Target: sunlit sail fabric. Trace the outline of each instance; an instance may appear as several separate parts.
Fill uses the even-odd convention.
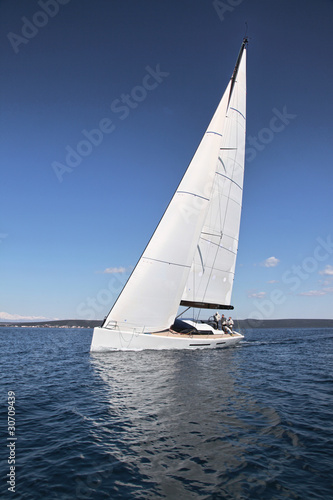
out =
[[[231,80],[192,160],[179,186],[153,235],[125,286],[103,324],[104,328],[141,333],[155,332],[169,328],[174,322],[181,300],[212,301],[225,304],[230,303],[230,299],[237,248],[242,193],[245,138],[245,45],[243,44],[237,63],[238,70]]]
[[[182,299],[184,305],[190,305],[198,307],[216,308],[222,305],[230,305],[237,253],[242,199],[244,169],[245,149],[246,103],[246,49],[244,45],[241,52],[239,63],[232,87],[232,91],[223,128],[210,202],[198,243],[196,251]]]
[[[145,332],[162,330],[171,326],[178,310],[181,298],[192,264],[209,203],[215,177],[216,159],[219,155],[220,149],[221,133],[226,112],[230,87],[230,83],[194,156],[178,188],[143,254],[104,323],[104,327],[113,328],[125,328],[130,331]]]

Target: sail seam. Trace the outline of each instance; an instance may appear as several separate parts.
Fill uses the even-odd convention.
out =
[[[229,156],[225,155],[223,156],[225,156],[225,160],[230,160],[241,169],[244,170],[244,169],[241,163],[235,159]],[[236,151],[239,148],[235,148]],[[221,156],[219,156],[219,160],[221,157]],[[222,161],[222,160],[219,161],[223,162]],[[222,155],[222,153],[220,154]]]
[[[227,157],[226,156],[226,160],[230,160],[233,161],[234,164],[233,167],[237,165],[237,168],[238,166],[241,170],[245,170],[244,169],[241,164],[237,161],[232,159],[233,158]]]
[[[207,131],[206,134],[212,134],[217,135],[221,137],[223,137],[223,135],[214,131]]]
[[[208,266],[207,265],[207,270],[210,270],[223,273],[226,274],[235,275],[235,272],[234,271],[226,270],[214,267]]]
[[[213,245],[218,246],[219,248],[231,253],[234,255],[237,255],[237,253],[219,244],[205,238],[200,238],[203,240],[201,241],[206,241]],[[209,268],[211,266],[204,266]],[[238,241],[237,239],[236,241]]]
[[[229,109],[233,110],[239,113],[244,119],[245,120],[247,119],[245,117],[238,109],[231,107]]]
[[[205,232],[203,230],[201,234],[209,236],[218,237],[220,237],[220,233],[218,234],[214,233],[216,234],[209,232]]]
[[[206,197],[193,193],[185,191],[177,191],[178,194],[187,194],[203,199],[207,201],[208,201],[210,200]]]
[[[217,171],[216,170],[216,174],[217,174],[229,180],[233,183],[243,191],[243,188],[237,183],[232,179],[229,177]]]
[[[187,268],[191,268],[191,266],[183,264],[173,263],[175,262],[170,262],[162,260],[152,258],[144,256],[143,259],[152,261],[159,262],[165,264],[181,267]]]
[[[238,238],[227,234],[225,233],[224,232],[221,236],[222,238],[223,236],[231,239],[238,242]],[[220,235],[221,234],[215,234],[206,232],[202,232],[201,234],[212,235],[210,236],[220,237]]]

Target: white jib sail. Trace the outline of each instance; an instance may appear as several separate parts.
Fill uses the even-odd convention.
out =
[[[217,176],[216,171],[217,159],[223,166],[221,172],[225,177],[218,178],[219,183],[227,182],[226,187],[225,205],[228,209],[225,216],[223,244],[235,254],[237,246],[241,195],[237,192],[238,186],[242,186],[243,171],[240,132],[245,133],[245,123],[238,118],[245,113],[245,93],[242,99],[242,91],[233,92],[241,87],[245,90],[245,57],[241,63],[239,78],[234,86],[230,102],[230,90],[233,82],[230,81],[224,95],[180,184],[153,235],[125,286],[103,324],[104,328],[141,333],[159,331],[169,328],[173,324],[190,272],[192,276],[196,260],[195,256],[199,240],[203,240],[204,224],[210,229],[209,217],[214,219],[216,210]],[[229,265],[225,267],[232,276],[235,258],[233,256]],[[228,284],[224,288],[231,292],[232,278],[228,278]],[[233,202],[239,207],[238,212],[229,210]],[[228,143],[233,145],[228,154],[223,145]],[[233,224],[237,226],[236,230],[231,228]],[[236,123],[236,131],[232,130]],[[221,299],[221,291],[218,294]]]
[[[220,305],[230,305],[237,253],[241,211],[244,172],[245,150],[246,104],[246,49],[244,48],[238,69],[226,115],[220,146],[210,203],[201,233],[183,296],[182,300],[190,302],[213,306]]]

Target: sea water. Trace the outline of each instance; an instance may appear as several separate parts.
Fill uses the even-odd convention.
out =
[[[218,350],[116,352],[91,354],[89,350],[92,334],[91,329],[0,328],[2,395],[1,414],[1,498],[30,499],[231,499],[322,499],[333,499],[332,471],[333,467],[332,417],[333,403],[333,329],[314,329],[245,330],[245,340],[237,347]],[[8,414],[12,413],[9,428],[16,427],[9,435]],[[9,489],[14,481],[15,494]]]

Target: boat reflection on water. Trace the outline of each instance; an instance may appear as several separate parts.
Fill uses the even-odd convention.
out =
[[[284,432],[280,424],[280,419],[273,408],[262,407],[246,389],[246,385],[240,376],[241,360],[238,348],[219,351],[156,351],[97,353],[91,354],[91,361],[94,372],[103,380],[103,396],[106,406],[105,414],[98,419],[94,432],[95,436],[121,464],[120,478],[115,470],[112,476],[113,481],[135,482],[138,489],[147,488],[152,495],[160,495],[170,498],[192,498],[191,493],[209,494],[223,492],[231,498],[244,498],[250,480],[256,488],[265,488],[266,480],[253,475],[251,480],[248,475],[257,460],[265,462],[265,435],[270,434],[272,439],[280,439]],[[279,464],[270,462],[270,479],[279,474]]]

